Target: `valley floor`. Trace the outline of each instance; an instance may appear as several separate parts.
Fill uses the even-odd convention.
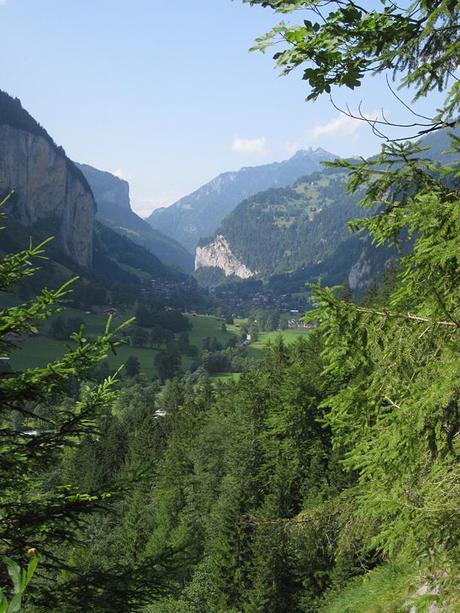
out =
[[[42,367],[63,355],[67,341],[57,340],[51,334],[52,317],[37,336],[20,340],[18,348],[12,353],[10,364],[14,371]],[[196,347],[198,351],[202,350],[204,338],[214,338],[224,346],[232,335],[239,337],[240,329],[235,325],[227,325],[225,330],[222,329],[222,319],[209,315],[186,314],[191,326],[189,333],[190,344]],[[136,347],[128,342],[118,348],[116,354],[109,354],[105,361],[110,371],[116,370],[131,356],[138,358],[141,372],[150,380],[158,374],[154,362],[160,350],[148,347]],[[260,360],[266,346],[280,336],[288,344],[307,334],[305,329],[294,330],[290,329],[270,332],[262,332],[255,341],[248,344],[246,348],[248,357],[254,360]],[[81,320],[84,324],[86,335],[94,337],[103,333],[107,320],[107,314],[85,311],[66,306],[61,314],[65,317]],[[1,296],[0,306],[7,307],[15,305],[18,301],[13,295]],[[189,369],[195,361],[191,356],[183,354],[181,358],[183,371]],[[114,317],[114,323],[118,324],[130,318],[133,313],[120,311]],[[214,374],[213,378],[223,380],[238,379],[239,373],[226,373]],[[240,325],[246,320],[239,320]]]

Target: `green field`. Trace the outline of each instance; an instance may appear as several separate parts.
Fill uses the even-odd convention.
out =
[[[11,355],[11,365],[14,370],[20,370],[33,367],[41,367],[63,355],[65,348],[65,342],[53,339],[50,335],[50,319],[40,328],[41,334],[25,340]],[[189,333],[191,344],[196,346],[201,352],[204,337],[216,338],[224,346],[231,335],[240,335],[240,329],[235,325],[227,325],[225,331],[222,326],[223,321],[213,316],[201,315],[187,315],[192,327]],[[114,370],[124,363],[130,355],[136,356],[139,360],[142,372],[149,378],[155,377],[154,359],[159,350],[122,345],[117,350],[117,355],[109,354],[106,359],[110,369]],[[84,323],[86,332],[91,338],[103,333],[107,319],[106,315],[87,312],[68,307],[63,307],[62,316],[69,318],[80,318]],[[291,343],[307,332],[303,330],[288,330],[282,331],[260,333],[259,339],[247,347],[249,358],[260,359],[267,344],[273,341],[281,334],[285,342]],[[214,380],[225,381],[238,379],[238,373],[224,373],[213,376]],[[1,298],[0,306],[9,307],[17,303],[17,298],[4,294]],[[113,320],[114,327],[130,318],[131,314],[127,312],[118,314]],[[183,369],[189,368],[195,359],[189,356],[182,356]],[[244,319],[235,323],[243,324]]]
[[[280,335],[285,343],[290,343],[294,342],[299,338],[303,337],[308,333],[308,329],[296,329],[280,330],[269,332],[264,332],[260,333],[258,339],[247,346],[248,355],[253,358],[260,359],[266,346],[270,343],[273,343]],[[235,325],[227,325],[227,330],[231,333],[239,335],[241,330]],[[236,320],[234,321],[240,325],[245,324],[245,320]]]
[[[266,332],[260,334],[258,340],[252,343],[248,347],[248,353],[249,357],[260,358],[265,348],[269,343],[273,343],[277,338],[282,337],[284,342],[288,344],[294,342],[299,338],[305,337],[308,332],[306,329],[289,329],[289,330]]]
[[[189,315],[188,318],[192,324],[192,329],[190,332],[190,343],[197,346],[201,349],[202,343],[202,339],[208,337],[213,338],[215,336],[220,343],[225,344],[231,334],[235,333],[236,328],[233,326],[227,326],[227,332],[222,331],[223,320],[218,319],[212,316],[202,315]]]
[[[22,343],[19,348],[12,353],[11,360],[11,365],[14,370],[22,370],[27,368],[42,367],[52,361],[62,356],[65,351],[65,342],[56,340],[42,335],[38,335]],[[116,370],[119,366],[125,362],[130,355],[134,355],[138,357],[141,366],[141,370],[150,378],[155,374],[154,363],[154,358],[157,352],[156,350],[139,348],[135,348],[125,345],[118,348],[116,355],[111,353],[107,355],[106,360],[111,370]]]
[[[51,321],[47,321],[40,330],[44,333],[25,340],[11,355],[11,365],[14,370],[20,370],[33,367],[41,367],[63,355],[65,351],[65,342],[48,337]],[[117,350],[116,355],[109,354],[106,360],[110,368],[114,370],[124,363],[130,355],[136,356],[139,360],[142,372],[150,379],[155,375],[154,359],[159,350],[122,345]],[[211,316],[189,315],[189,319],[193,325],[190,331],[190,342],[201,350],[202,346],[202,339],[208,336],[217,338],[221,343],[225,343],[231,333],[221,331],[222,321]],[[106,315],[92,314],[71,308],[65,308],[62,314],[65,318],[74,317],[83,320],[86,332],[90,336],[96,336],[104,331],[107,319]],[[113,325],[121,323],[130,317],[130,313],[123,313],[114,318]],[[189,356],[183,356],[182,362],[185,369],[192,365],[193,359]],[[12,306],[13,302],[10,303],[4,306]]]

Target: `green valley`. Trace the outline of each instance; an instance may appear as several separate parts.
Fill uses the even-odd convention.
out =
[[[76,155],[96,165],[76,165],[16,97],[0,91],[0,613],[457,613],[460,608],[460,9],[459,1],[252,0],[211,2],[64,3],[0,0],[5,88],[20,95]],[[253,50],[272,53],[276,70],[295,79],[287,89],[267,71],[267,56],[247,56],[248,42],[265,27],[271,29],[257,38]],[[336,161],[319,143],[342,154]],[[194,272],[189,250],[196,247]]]
[[[22,339],[18,347],[11,355],[10,366],[15,371],[31,368],[42,368],[52,361],[59,359],[65,352],[67,343],[73,344],[69,338],[60,340],[53,336],[53,325],[57,318],[73,321],[84,326],[85,335],[92,338],[104,333],[109,311],[115,325],[132,318],[134,314],[133,310],[99,309],[100,313],[80,310],[63,304],[61,314],[50,319],[39,334]],[[195,349],[191,355],[177,346],[179,334],[174,335],[162,344],[163,348],[169,343],[176,343],[176,347],[181,355],[181,372],[197,368],[200,363],[200,356],[206,339],[215,339],[224,348],[233,335],[240,343],[241,328],[234,325],[225,325],[223,320],[211,315],[185,314],[189,326],[186,333],[190,343]],[[124,342],[116,350],[116,354],[109,352],[101,364],[99,376],[113,372],[125,364],[130,355],[139,359],[140,371],[149,381],[158,376],[158,371],[155,365],[155,358],[161,350],[161,346],[138,346],[136,339],[131,336],[128,328]],[[248,357],[254,360],[261,360],[266,346],[282,338],[287,344],[305,336],[307,330],[299,330],[282,330],[260,333],[257,339],[246,346],[245,351]],[[0,296],[0,308],[11,307],[18,304],[18,299],[11,296]],[[212,376],[227,377],[231,378],[236,372]],[[147,335],[152,332],[152,328],[146,327],[145,331]],[[238,326],[244,325],[247,320],[239,320]],[[150,344],[146,339],[145,344]]]

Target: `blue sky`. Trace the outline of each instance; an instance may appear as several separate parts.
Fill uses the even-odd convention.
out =
[[[280,78],[274,68],[270,54],[248,53],[253,41],[279,20],[270,10],[246,5],[236,0],[0,0],[1,52],[0,60],[1,88],[20,98],[25,106],[72,158],[118,174],[130,181],[133,207],[144,216],[156,207],[169,204],[224,171],[284,159],[300,148],[321,146],[338,155],[369,154],[377,151],[379,143],[366,125],[348,120],[332,108],[327,97],[313,104],[304,102],[309,90],[298,74]],[[390,118],[401,119],[401,106],[390,96],[382,79],[372,79],[358,93],[338,92],[336,99],[341,104],[347,102],[356,106],[362,98],[365,111],[373,116],[383,105]],[[436,107],[437,99],[429,99],[418,110],[425,111]]]

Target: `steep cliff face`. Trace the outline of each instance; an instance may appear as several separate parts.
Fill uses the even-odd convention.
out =
[[[362,291],[368,286],[372,271],[371,263],[370,259],[366,257],[365,251],[363,250],[360,255],[359,259],[355,262],[350,271],[348,277],[348,283],[351,290],[355,293]]]
[[[75,163],[84,175],[90,185],[97,203],[98,210],[96,211],[99,217],[104,210],[111,214],[115,206],[117,211],[120,209],[131,212],[130,196],[129,191],[129,183],[125,180],[118,177],[109,172],[97,169],[87,164],[83,164]]]
[[[217,235],[211,242],[206,245],[201,247],[197,247],[195,261],[195,269],[207,267],[219,268],[224,271],[226,276],[234,275],[244,279],[254,276],[257,272],[251,270],[234,255],[227,240],[221,235]]]
[[[77,169],[72,169],[72,163],[66,157],[63,151],[42,135],[23,130],[5,123],[0,128],[0,188],[2,193],[15,189],[15,196],[8,212],[13,215],[23,224],[27,226],[40,225],[54,236],[60,249],[69,257],[78,264],[85,267],[91,267],[93,248],[93,229],[95,205],[91,191]]]

